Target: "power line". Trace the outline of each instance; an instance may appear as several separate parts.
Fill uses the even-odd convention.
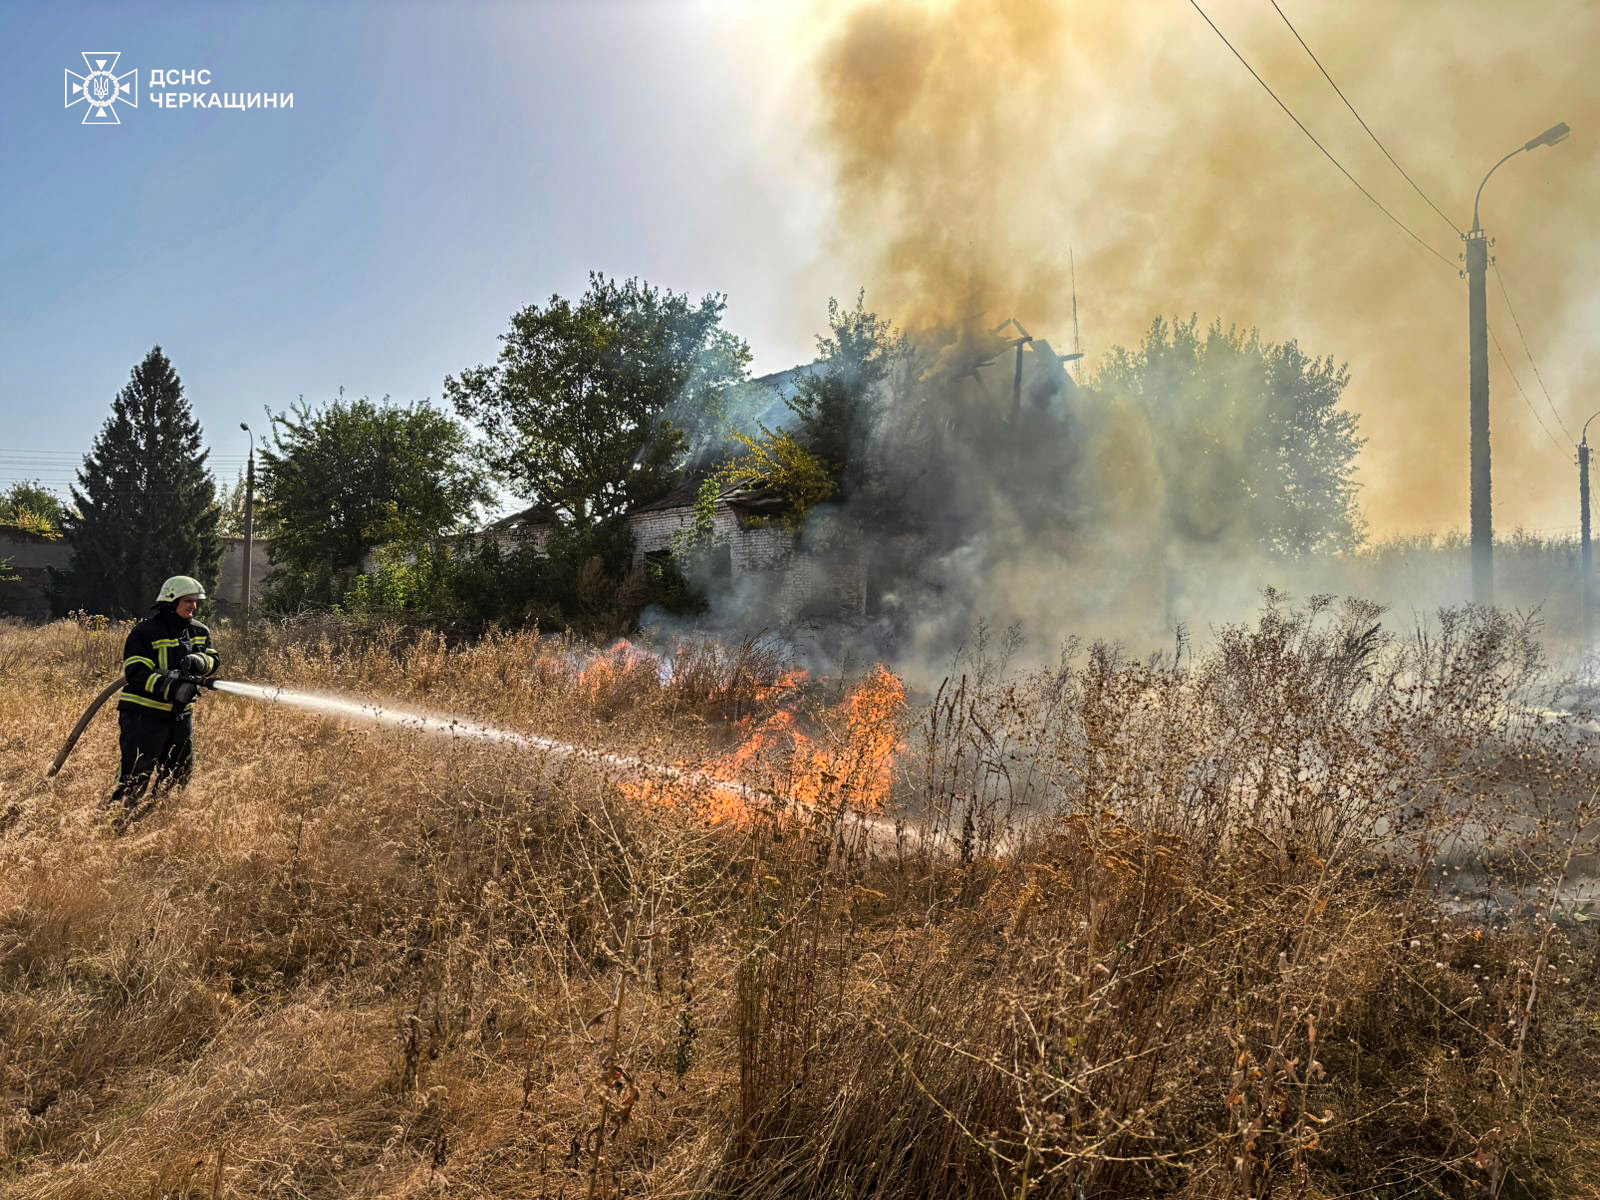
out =
[[[1427,195],[1398,162],[1368,125],[1345,95],[1275,0],[1271,1],[1275,9],[1327,81],[1361,126],[1390,162],[1425,202],[1460,236],[1465,236],[1462,230]]]
[[[1489,335],[1507,370],[1517,391],[1543,431],[1564,458],[1567,452],[1567,447],[1557,439],[1544,422],[1538,411],[1527,396],[1498,339],[1492,328],[1489,328]]]
[[[86,452],[82,450],[62,449],[9,447],[0,446],[0,455],[21,455],[78,459],[83,457]],[[222,455],[217,457],[234,458],[243,461],[247,455]]]
[[[1213,21],[1196,0],[1189,0],[1192,6],[1258,83],[1324,156],[1392,223],[1425,250],[1443,263],[1453,272],[1459,273],[1458,267],[1424,240],[1390,211],[1343,166],[1273,90]],[[1384,154],[1413,188],[1459,236],[1461,231],[1400,166],[1342,92],[1275,1],[1272,5],[1340,98]],[[1517,391],[1543,431],[1564,457],[1567,449],[1552,433],[1527,395],[1494,332],[1490,328],[1489,333]],[[1562,429],[1570,435],[1545,390],[1551,409]],[[1522,330],[1513,310],[1512,315],[1520,335]],[[1510,296],[1506,293],[1507,307],[1511,311]],[[1503,294],[1506,288],[1502,277],[1500,281]],[[1530,364],[1535,362],[1528,352]],[[1540,375],[1534,363],[1535,375]]]
[[[66,467],[75,466],[86,458],[85,454],[45,454],[32,451],[20,451],[0,450],[0,467],[10,463],[21,467],[31,463],[41,467]],[[227,454],[207,454],[206,462],[223,466],[245,466],[246,456],[242,454],[236,458]]]
[[[41,474],[30,471],[18,471],[0,466],[0,488],[8,489],[16,485],[36,486],[44,490],[63,493],[71,488],[82,486],[77,475]],[[218,483],[231,486],[232,479],[213,475]]]
[[[34,473],[56,477],[76,475],[84,469],[84,465],[63,462],[47,463],[35,463],[4,458],[0,455],[0,472],[18,474]],[[246,465],[242,462],[235,464],[217,464],[208,462],[205,468],[215,471],[219,466],[224,467],[235,465],[241,469]],[[158,469],[162,464],[156,463]]]
[[[79,485],[76,481],[40,481],[29,478],[0,476],[0,488],[9,488],[17,484],[27,484],[36,486],[41,490],[58,494],[65,494],[74,489],[85,491],[90,490]],[[106,490],[123,494],[153,493],[159,491],[183,490],[153,484],[148,486],[140,485],[114,485]]]
[[[1399,229],[1454,273],[1459,269],[1452,261],[1441,254],[1401,221],[1368,191],[1323,145],[1277,95],[1226,37],[1195,0],[1189,2],[1234,55],[1285,113],[1330,162],[1381,212]]]
[[[15,447],[0,447],[0,454],[24,454],[63,457],[76,457],[82,453],[79,451],[60,449],[25,448]]]
[[[23,484],[36,485],[47,490],[79,485],[78,476],[48,475],[41,475],[31,472],[20,472],[0,468],[0,483],[9,486],[13,484]],[[219,483],[231,484],[233,480],[232,476],[215,477]]]
[[[1493,262],[1494,271],[1502,293],[1508,312],[1511,316],[1527,357],[1546,400],[1553,414],[1570,441],[1572,441],[1570,431],[1564,424],[1544,382],[1511,301],[1504,279],[1497,262]]]
[[[17,456],[0,453],[0,469],[14,469],[22,471],[35,471],[58,474],[65,471],[78,469],[82,464],[81,460],[32,458],[24,456]],[[247,460],[243,458],[237,460],[208,458],[206,464],[209,468],[244,468]]]

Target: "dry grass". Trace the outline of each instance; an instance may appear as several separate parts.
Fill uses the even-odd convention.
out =
[[[1365,610],[1272,606],[1197,662],[1133,664],[1096,649],[1052,671],[1016,676],[987,646],[911,710],[792,681],[761,647],[682,649],[670,666],[627,646],[594,660],[573,645],[518,635],[451,650],[434,638],[321,623],[274,631],[246,676],[452,713],[581,744],[729,770],[805,806],[712,825],[702,786],[637,788],[582,763],[355,726],[217,694],[202,701],[198,779],[119,839],[98,819],[116,759],[112,717],[96,724],[56,781],[34,785],[97,683],[113,674],[123,630],[74,624],[0,628],[0,811],[15,810],[0,839],[0,1195],[33,1197],[388,1196],[1575,1196],[1600,1194],[1600,997],[1594,941],[1560,899],[1589,852],[1596,764],[1573,738],[1526,715],[1539,664],[1527,630],[1495,617],[1454,618],[1427,638],[1388,641]],[[898,744],[888,795],[880,760]]]

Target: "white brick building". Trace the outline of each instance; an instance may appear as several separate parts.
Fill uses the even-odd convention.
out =
[[[783,499],[769,489],[739,485],[724,488],[712,508],[711,577],[694,581],[705,587],[714,609],[722,598],[737,597],[741,606],[759,608],[777,626],[793,626],[817,617],[835,621],[865,614],[867,566],[859,532],[843,520],[812,519],[803,537],[783,527]],[[667,561],[681,537],[694,527],[702,475],[692,476],[661,499],[639,507],[625,517],[634,540],[634,563],[639,566]],[[478,536],[494,540],[509,551],[527,545],[544,554],[556,525],[550,510],[537,506],[495,521]]]
[[[844,521],[810,521],[804,536],[788,531],[782,523],[783,500],[766,488],[736,485],[725,488],[712,506],[713,573],[705,583],[714,609],[720,592],[738,593],[746,603],[765,604],[772,620],[781,625],[801,624],[818,617],[836,620],[865,614],[867,566],[859,531]],[[634,537],[637,564],[669,558],[677,538],[694,527],[698,496],[703,479],[693,477],[667,495],[630,513],[627,520]]]
[[[550,537],[555,528],[555,520],[551,510],[541,505],[537,505],[499,519],[486,527],[481,536],[484,540],[494,541],[504,550],[512,551],[524,546],[532,546],[537,554],[543,555],[546,551]]]

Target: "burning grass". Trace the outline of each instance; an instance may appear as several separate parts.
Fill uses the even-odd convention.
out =
[[[762,718],[750,717],[734,723],[739,740],[731,752],[697,765],[678,764],[685,774],[673,780],[647,777],[621,781],[622,794],[642,807],[664,807],[712,825],[731,824],[744,829],[761,820],[815,827],[820,822],[838,822],[853,813],[880,824],[892,796],[896,752],[903,748],[907,697],[902,680],[880,664],[817,722],[822,732],[806,732],[800,688],[809,680],[805,672],[786,671],[773,686],[758,690],[758,699],[772,708]]]
[[[1600,1178],[1600,994],[1595,947],[1571,887],[1591,849],[1595,764],[1581,742],[1528,714],[1540,671],[1529,630],[1497,616],[1452,616],[1424,639],[1388,640],[1369,611],[1276,603],[1196,661],[1132,664],[1099,649],[1034,674],[1005,670],[1004,649],[979,646],[935,695],[915,698],[882,669],[846,686],[793,673],[759,646],[602,652],[521,635],[453,648],[428,636],[358,635],[330,620],[274,632],[245,677],[354,694],[679,765],[691,774],[631,780],[589,760],[386,731],[216,695],[202,701],[200,777],[119,839],[98,818],[114,763],[113,719],[98,722],[57,781],[29,791],[120,648],[121,630],[74,623],[0,630],[0,839],[0,1194],[22,1196],[814,1196],[1577,1196]]]

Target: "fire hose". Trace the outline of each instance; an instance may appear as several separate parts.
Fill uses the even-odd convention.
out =
[[[558,760],[585,762],[636,777],[704,784],[762,804],[793,804],[804,810],[812,807],[808,802],[794,801],[772,791],[695,767],[658,763],[630,755],[614,753],[466,721],[390,712],[376,706],[368,707],[326,697],[299,696],[299,706],[341,717],[382,721],[441,736],[480,738],[540,752]],[[891,846],[906,838],[925,848],[949,850],[947,832],[907,830],[890,817],[861,813],[858,818],[874,839]],[[216,689],[269,701],[288,697],[281,689],[201,678],[171,670],[165,677],[179,684]],[[107,686],[83,712],[44,779],[55,776],[102,705],[126,685],[120,678]],[[20,811],[20,801],[8,814],[0,814],[0,830]]]
[[[46,778],[55,777],[93,718],[109,699],[125,687],[125,679],[119,676],[99,693],[79,718],[46,774]],[[202,687],[215,688],[217,680],[188,675],[175,669],[166,673],[170,688],[176,685],[186,685],[197,690]]]

